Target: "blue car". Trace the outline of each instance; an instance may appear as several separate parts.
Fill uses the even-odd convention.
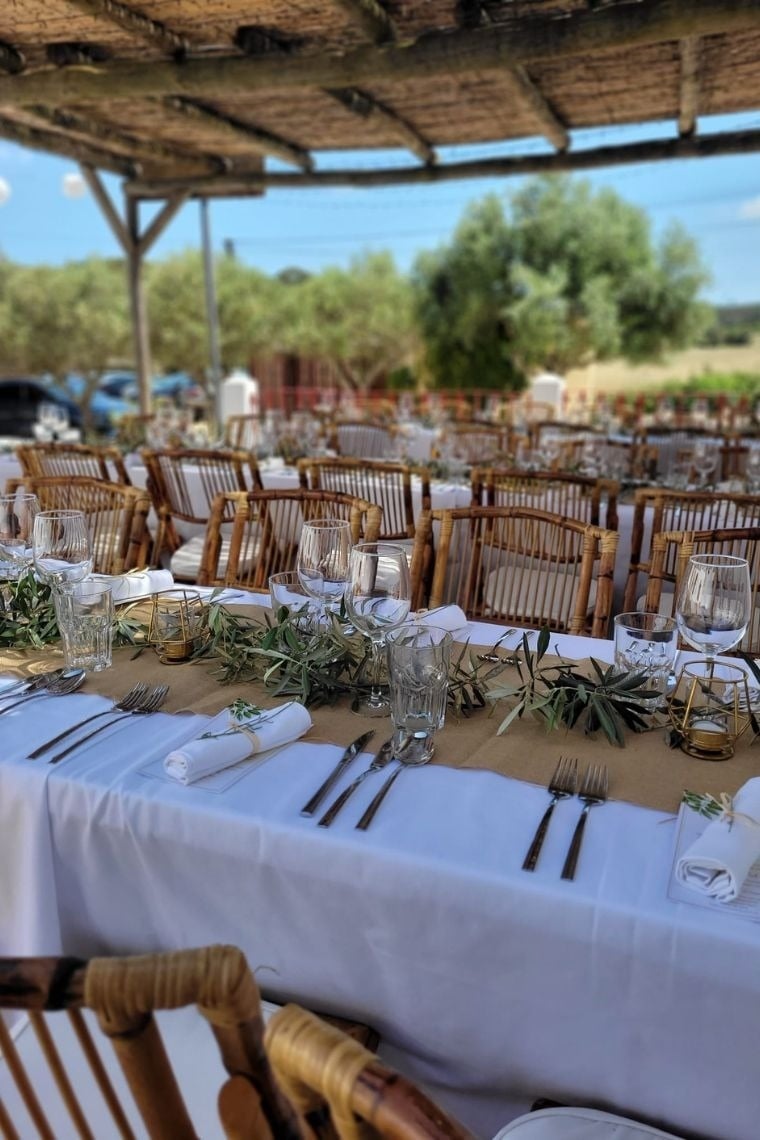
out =
[[[113,430],[116,423],[123,415],[133,413],[135,408],[125,400],[116,398],[99,389],[93,393],[90,402],[90,423],[97,432],[103,434],[110,434]],[[65,390],[61,394],[79,405],[86,386],[84,378],[80,375],[71,373],[66,377]],[[55,391],[55,387],[51,386],[50,390]]]

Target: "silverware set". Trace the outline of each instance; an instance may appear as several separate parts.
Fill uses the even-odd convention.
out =
[[[561,874],[563,880],[574,879],[588,815],[591,808],[605,802],[608,797],[608,774],[606,764],[589,764],[578,787],[577,759],[561,757],[547,786],[547,790],[552,797],[537,828],[522,865],[524,870],[535,870],[556,804],[562,799],[571,797],[576,794],[583,804],[568,850]]]
[[[19,698],[8,704],[0,704],[0,715],[13,710],[32,700],[52,696],[66,695],[73,692],[81,686],[85,678],[84,670],[78,670],[57,670],[51,673],[43,674],[31,679],[20,688],[14,688],[12,695]],[[9,695],[7,691],[0,695],[0,701]]]

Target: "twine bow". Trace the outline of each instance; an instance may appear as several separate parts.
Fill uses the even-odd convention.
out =
[[[743,812],[734,811],[733,806],[733,798],[724,792],[717,797],[717,801],[721,809],[721,815],[718,817],[720,821],[727,821],[730,830],[735,820],[739,820],[750,825],[752,827],[760,827],[760,821]]]

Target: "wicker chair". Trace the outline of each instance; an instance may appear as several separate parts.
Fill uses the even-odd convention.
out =
[[[225,445],[236,450],[251,450],[259,440],[259,433],[263,418],[258,414],[240,414],[229,416],[225,423]]]
[[[760,526],[753,527],[689,531],[663,531],[654,536],[652,545],[651,564],[643,608],[648,611],[671,616],[674,611],[674,603],[686,565],[693,554],[715,553],[743,558],[748,561],[754,597],[749,627],[741,642],[732,652],[760,653]]]
[[[412,480],[415,475],[421,479],[421,505],[423,510],[430,508],[430,485],[428,472],[405,464],[366,460],[358,462],[352,458],[337,459],[307,459],[299,462],[299,473],[302,486],[317,489],[336,491],[363,498],[382,507],[382,525],[379,537],[385,541],[408,541],[410,545],[415,533],[415,521],[412,490]]]
[[[119,574],[132,569],[147,567],[150,563],[150,551],[151,543],[147,523],[150,501],[146,493],[140,489],[84,477],[59,476],[54,478],[36,478],[28,481],[30,488],[36,495],[43,510],[80,510],[87,516],[93,552],[93,568],[96,573]]]
[[[632,526],[630,562],[622,609],[627,612],[637,609],[637,600],[645,587],[639,580],[639,574],[649,574],[651,567],[651,546],[654,536],[663,531],[695,531],[760,524],[760,497],[748,495],[731,495],[722,493],[675,491],[644,488],[636,491]],[[668,556],[667,573],[675,575],[675,556],[672,551]]]
[[[203,554],[204,538],[200,534],[182,545],[175,529],[175,519],[194,525],[207,527],[217,495],[228,492],[263,488],[257,464],[247,452],[220,450],[186,449],[146,450],[141,452],[148,471],[148,486],[158,518],[154,560],[159,565],[165,548],[171,552],[170,566],[176,579],[195,581],[199,573]],[[222,522],[232,522],[232,507]]]
[[[620,484],[610,480],[560,472],[528,472],[506,468],[478,468],[473,469],[471,477],[473,505],[500,506],[529,506],[599,526],[602,495],[606,496],[605,526],[609,529],[617,529],[617,499]]]
[[[315,518],[336,517],[351,521],[353,541],[376,541],[381,527],[382,509],[364,499],[338,492],[301,489],[227,493],[219,495],[215,501],[207,529],[198,581],[202,585],[235,585],[245,589],[267,591],[269,577],[273,574],[294,568],[302,523]],[[233,514],[232,532],[228,539],[222,535],[222,523]]]
[[[441,526],[434,561],[429,602],[431,608],[448,603],[458,603],[472,619],[533,628],[544,625],[558,631],[606,638],[611,614],[614,567],[618,533],[544,511],[514,506],[510,507],[473,507],[455,510],[426,512],[418,526],[412,563],[412,581],[424,580],[432,551],[432,525],[437,522]]]
[[[369,458],[380,459],[393,456],[395,448],[395,433],[391,426],[358,420],[336,421],[333,427],[332,442],[339,455],[354,458]]]
[[[20,445],[16,451],[24,476],[30,478],[81,476],[104,481],[114,481],[127,485],[132,485],[121,453],[117,447],[96,447],[79,444],[51,442]]]
[[[504,456],[508,453],[511,441],[509,429],[504,426],[496,426],[480,423],[457,423],[447,425],[438,447],[439,451],[444,451],[449,447],[455,457],[468,464],[474,464],[492,461]]]

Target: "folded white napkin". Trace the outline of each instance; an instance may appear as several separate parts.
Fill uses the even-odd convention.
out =
[[[748,780],[734,797],[731,816],[725,815],[710,822],[706,829],[682,855],[676,864],[676,878],[683,885],[722,902],[730,902],[738,896],[751,867],[760,856],[760,777]]]
[[[170,753],[164,761],[164,770],[170,777],[187,784],[235,764],[248,757],[296,740],[306,733],[312,725],[311,715],[302,704],[293,701],[242,720],[237,719],[229,707],[209,721],[203,734]]]
[[[94,576],[102,580],[111,581],[113,602],[117,605],[138,599],[147,597],[164,590],[171,589],[174,585],[174,581],[171,571],[158,569],[137,572],[114,576],[102,575]]]
[[[452,604],[438,607],[432,610],[422,611],[416,615],[415,620],[420,624],[427,625],[443,629],[447,631],[456,631],[468,625],[468,619],[464,611],[457,605]]]

